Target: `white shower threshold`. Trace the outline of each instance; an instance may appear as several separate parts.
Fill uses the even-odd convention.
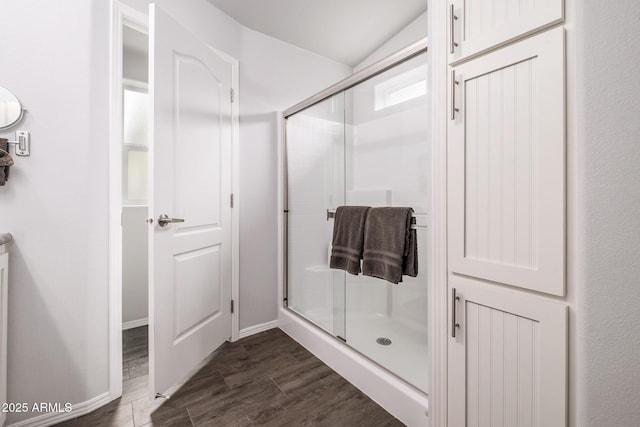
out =
[[[282,307],[279,311],[278,322],[279,327],[292,338],[306,348],[326,364],[367,395],[394,416],[409,427],[420,427],[428,425],[428,397],[424,394],[328,334],[286,309]]]

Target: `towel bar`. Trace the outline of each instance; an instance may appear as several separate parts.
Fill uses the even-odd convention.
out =
[[[416,216],[415,212],[413,215],[412,213],[412,224],[410,228],[413,229],[425,229],[428,227],[425,225],[419,225],[415,224],[416,220],[415,221]],[[333,218],[335,218],[335,209],[328,209],[326,210],[327,216],[327,221],[328,221]]]

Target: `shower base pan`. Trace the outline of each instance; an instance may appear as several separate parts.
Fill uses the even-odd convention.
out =
[[[359,389],[365,393],[390,413],[408,426],[421,426],[428,425],[428,397],[416,388],[408,384],[370,360],[347,346],[312,324],[285,308],[280,308],[278,318],[279,326],[282,330]],[[373,338],[373,345],[378,345]]]

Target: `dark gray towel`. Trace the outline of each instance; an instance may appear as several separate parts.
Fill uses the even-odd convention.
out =
[[[333,231],[332,248],[330,260],[330,268],[345,270],[351,274],[358,275],[360,272],[360,261],[362,258],[365,224],[369,207],[361,206],[341,206],[336,209]]]
[[[413,208],[380,207],[370,209],[365,227],[364,248],[362,270],[364,275],[380,278],[393,283],[401,283],[403,274],[416,277],[418,273],[416,231],[411,229]]]
[[[417,237],[416,230],[410,228],[408,231],[408,237],[406,251],[405,249],[406,254],[403,259],[403,274],[412,277],[416,277],[418,273],[418,258]],[[412,216],[411,220],[411,224],[415,224],[415,220]]]
[[[12,157],[8,153],[8,140],[4,138],[0,138],[0,150],[4,150],[0,152],[0,186],[4,186],[6,182],[9,178],[9,167],[14,164]]]

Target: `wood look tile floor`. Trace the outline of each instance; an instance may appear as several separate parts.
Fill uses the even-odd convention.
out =
[[[59,424],[59,426],[88,427],[115,426],[129,427],[174,426],[178,427],[205,426],[306,426],[349,427],[367,426],[379,427],[404,425],[280,330],[274,329],[251,336],[233,343],[226,342],[215,352],[210,361],[167,400],[150,401],[147,396],[148,378],[148,348],[147,327],[126,330],[123,336],[123,397],[87,415]]]

